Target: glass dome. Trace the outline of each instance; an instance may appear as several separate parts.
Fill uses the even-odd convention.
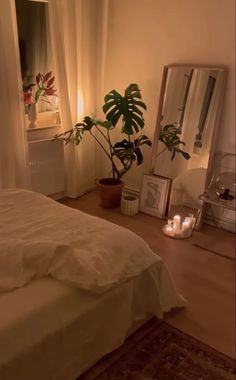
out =
[[[219,174],[216,178],[216,195],[222,199],[230,200],[235,198],[235,190],[236,186],[235,179],[235,173],[228,171],[227,171]]]

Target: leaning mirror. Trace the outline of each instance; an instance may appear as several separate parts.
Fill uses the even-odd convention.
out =
[[[171,188],[170,199],[169,216],[173,216],[175,213],[188,212],[196,213],[201,207],[201,202],[198,197],[204,192],[207,184],[216,134],[217,126],[219,119],[220,109],[226,72],[225,68],[219,67],[201,67],[186,65],[169,65],[164,67],[158,114],[155,134],[152,155],[152,174],[170,178],[172,183]]]

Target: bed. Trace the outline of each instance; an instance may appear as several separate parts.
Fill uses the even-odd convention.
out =
[[[153,252],[142,239],[130,231],[106,221],[69,208],[35,192],[18,189],[0,191],[0,379],[9,380],[17,379],[22,380],[73,380],[107,353],[121,345],[126,337],[136,324],[154,315],[159,318],[173,307],[182,307],[187,304],[177,290],[161,258]]]

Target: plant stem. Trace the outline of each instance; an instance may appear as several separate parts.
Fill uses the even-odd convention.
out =
[[[107,156],[111,162],[112,164],[112,171],[113,169],[115,173],[116,172],[118,179],[119,177],[119,172],[115,165],[113,160],[112,158],[107,151],[100,142],[97,138],[91,131],[91,130],[89,131],[92,136],[100,146],[102,148],[104,152]],[[111,145],[110,143],[109,145]],[[115,179],[115,176],[114,177]]]
[[[112,159],[112,174],[114,179],[115,177],[115,166],[113,158],[113,150],[112,152],[113,147],[111,143],[110,132],[109,134],[109,129],[107,129],[107,134],[109,146],[110,152],[110,156]]]
[[[97,124],[94,124],[95,127],[105,139],[108,143],[110,147],[111,146],[112,146],[110,139],[111,138],[107,138],[106,136],[98,126]],[[109,129],[106,130],[109,131]]]
[[[114,162],[113,157],[113,153],[114,149],[112,144],[111,141],[109,133],[109,129],[107,129],[108,138],[106,136],[99,127],[95,124],[95,127],[105,139],[107,142],[109,146],[110,153],[109,158],[112,164],[112,168],[113,178],[117,177],[115,175],[116,172],[118,179],[120,176],[119,172]]]
[[[130,160],[128,165],[126,165],[123,161],[122,163],[124,168],[121,172],[122,176],[131,168],[132,164],[133,161]]]

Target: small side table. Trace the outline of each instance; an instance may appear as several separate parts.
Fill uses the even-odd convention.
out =
[[[231,200],[225,200],[218,197],[216,193],[215,189],[209,189],[199,196],[199,199],[205,203],[210,205],[210,211],[213,219],[216,226],[218,225],[218,222],[214,214],[214,211],[212,206],[221,207],[225,208],[232,211],[236,211],[236,202],[235,198]]]

